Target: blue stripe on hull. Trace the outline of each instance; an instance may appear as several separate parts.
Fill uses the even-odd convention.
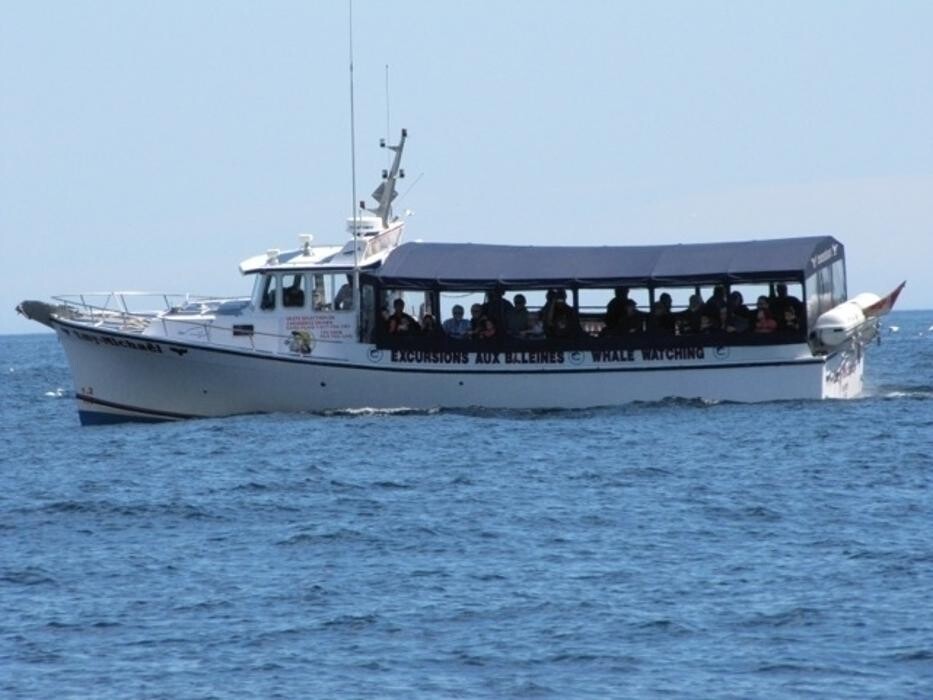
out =
[[[106,412],[82,410],[78,409],[78,413],[80,422],[82,426],[108,425],[130,422],[147,423],[157,423],[166,422],[172,420],[163,418],[110,413]]]

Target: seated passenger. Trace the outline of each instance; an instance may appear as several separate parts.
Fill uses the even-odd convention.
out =
[[[533,324],[533,320],[527,307],[525,295],[520,294],[516,294],[514,298],[513,309],[507,320],[507,331],[510,336],[521,337],[528,335],[532,328]]]
[[[650,316],[647,321],[647,327],[649,331],[662,334],[674,334],[675,330],[676,321],[669,308],[663,301],[659,300],[654,303]]]
[[[575,337],[583,333],[576,311],[566,303],[566,292],[562,290],[557,290],[549,313],[550,319],[544,323],[545,334],[549,337],[560,338]]]
[[[504,298],[504,290],[498,287],[486,293],[486,300],[482,307],[482,314],[492,321],[498,331],[499,329],[506,330],[508,325],[509,319],[514,310],[513,304]]]
[[[401,299],[395,299],[393,303],[394,313],[388,318],[387,329],[388,334],[397,336],[410,335],[417,335],[420,331],[420,326],[411,316],[404,312],[404,301]]]
[[[676,315],[677,323],[680,334],[692,334],[699,333],[701,329],[701,320],[703,304],[701,295],[695,294],[689,298],[688,308]]]
[[[464,308],[459,304],[452,307],[452,317],[444,321],[443,326],[444,331],[451,339],[462,339],[468,336],[471,330],[470,321],[464,318]]]
[[[481,321],[483,317],[482,312],[482,305],[475,303],[471,305],[471,317],[469,321],[470,327],[468,335],[473,338],[476,338],[481,329]]]
[[[712,296],[707,300],[704,306],[704,310],[713,324],[717,329],[724,328],[727,314],[727,300],[725,287],[722,285],[715,285]]]
[[[788,295],[788,289],[785,283],[780,283],[775,286],[776,295],[769,299],[769,307],[780,328],[784,328],[784,315],[787,308],[792,309],[795,317],[799,320],[803,314],[803,306],[799,299]]]
[[[761,310],[767,310],[771,315],[772,311],[770,306],[769,297],[762,295],[757,298],[756,302],[756,306],[754,310],[754,316],[757,320],[757,312]]]
[[[744,299],[740,291],[732,291],[728,297],[725,330],[731,333],[739,333],[744,332],[750,329],[752,325],[752,313],[744,304]]]
[[[628,299],[626,302],[623,315],[616,327],[616,334],[624,335],[643,332],[645,323],[644,314],[637,309],[637,302],[633,299]]]
[[[481,316],[478,326],[479,329],[476,334],[477,339],[482,340],[493,340],[497,334],[497,330],[494,321],[486,316]]]
[[[610,300],[607,305],[604,319],[606,334],[611,335],[615,333],[618,326],[625,315],[625,311],[628,301],[628,295],[629,291],[628,287],[616,287],[614,291],[614,298]]]
[[[756,317],[756,322],[754,330],[757,333],[774,333],[777,329],[777,322],[772,317],[770,312],[766,309],[758,309]]]
[[[800,322],[795,309],[793,306],[789,306],[784,309],[783,318],[783,322],[778,324],[779,325],[779,329],[791,332],[798,332],[800,329]]]
[[[421,327],[421,333],[425,336],[436,336],[440,334],[440,328],[434,316],[430,313],[425,313],[422,318]]]
[[[550,289],[546,292],[545,303],[540,310],[539,314],[543,327],[546,328],[550,325],[556,298],[558,294],[562,292],[566,295],[566,293],[562,290],[554,289]]]

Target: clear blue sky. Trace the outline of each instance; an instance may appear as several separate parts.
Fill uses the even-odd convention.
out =
[[[409,240],[568,244],[644,244],[829,233],[847,244],[850,291],[885,293],[907,278],[902,308],[933,308],[933,99],[933,2],[892,2],[436,2],[354,2],[359,193],[369,194],[386,159],[376,146],[386,129],[385,64],[390,66],[391,131],[409,127],[403,191],[423,173],[401,205],[416,210],[407,230]],[[0,0],[0,231],[4,263],[0,286],[0,334],[40,330],[12,311],[18,300],[84,291],[132,289],[238,295],[249,287],[235,269],[241,259],[273,247],[294,247],[299,232],[312,232],[320,242],[345,241],[343,221],[350,213],[347,7],[344,2],[50,2]]]

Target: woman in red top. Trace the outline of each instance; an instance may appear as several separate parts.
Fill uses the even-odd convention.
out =
[[[777,322],[772,317],[768,310],[759,308],[757,312],[755,328],[755,333],[771,333],[777,330]]]

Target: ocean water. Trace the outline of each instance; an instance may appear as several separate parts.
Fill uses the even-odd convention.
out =
[[[79,427],[65,358],[52,335],[0,336],[0,698],[931,698],[933,690],[933,311],[895,313],[888,317],[881,344],[868,352],[866,398],[843,402],[786,402],[752,405],[669,402],[574,412],[454,412],[335,415],[264,415],[149,425]]]

